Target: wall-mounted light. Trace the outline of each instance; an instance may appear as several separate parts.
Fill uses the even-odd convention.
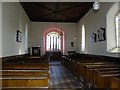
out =
[[[93,5],[93,9],[95,10],[99,10],[100,9],[100,5],[98,1],[99,0],[95,0],[94,4]]]

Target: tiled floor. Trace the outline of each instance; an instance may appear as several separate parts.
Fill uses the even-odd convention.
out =
[[[72,90],[77,88],[81,88],[81,86],[80,82],[79,82],[76,80],[75,79],[71,72],[70,72],[63,66],[59,63],[59,66],[56,62],[57,65],[56,66],[54,62],[54,64],[53,67],[51,63],[50,70],[50,87],[53,89],[59,90],[57,89],[65,90],[69,90],[67,89],[71,90],[72,88]]]

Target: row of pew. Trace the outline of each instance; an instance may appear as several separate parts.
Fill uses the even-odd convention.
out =
[[[115,88],[120,89],[120,66],[119,64],[115,64],[115,63],[106,61],[101,59],[97,59],[85,58],[86,57],[82,58],[71,58],[67,56],[63,56],[62,59],[62,64],[68,68],[73,74],[78,79],[82,82],[83,86],[83,88]]]
[[[24,59],[24,63],[22,59],[22,62],[10,62],[2,63],[2,70],[0,72],[2,83],[2,88],[48,88],[49,86],[50,73],[49,66],[49,60],[48,62],[47,58],[42,58],[42,59],[39,57],[28,57],[28,59],[27,57],[25,61]]]

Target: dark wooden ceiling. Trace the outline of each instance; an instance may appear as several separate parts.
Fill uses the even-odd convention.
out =
[[[21,4],[27,14],[31,21],[36,22],[77,22],[92,8],[93,2],[21,2]]]

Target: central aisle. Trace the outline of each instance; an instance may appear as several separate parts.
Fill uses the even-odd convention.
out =
[[[64,89],[70,89],[81,88],[81,86],[80,82],[79,82],[76,80],[75,79],[71,72],[66,69],[65,67],[60,64],[58,65],[59,64],[54,65],[56,64],[51,64],[50,69],[50,88],[57,89],[58,89],[58,88],[63,90]]]

